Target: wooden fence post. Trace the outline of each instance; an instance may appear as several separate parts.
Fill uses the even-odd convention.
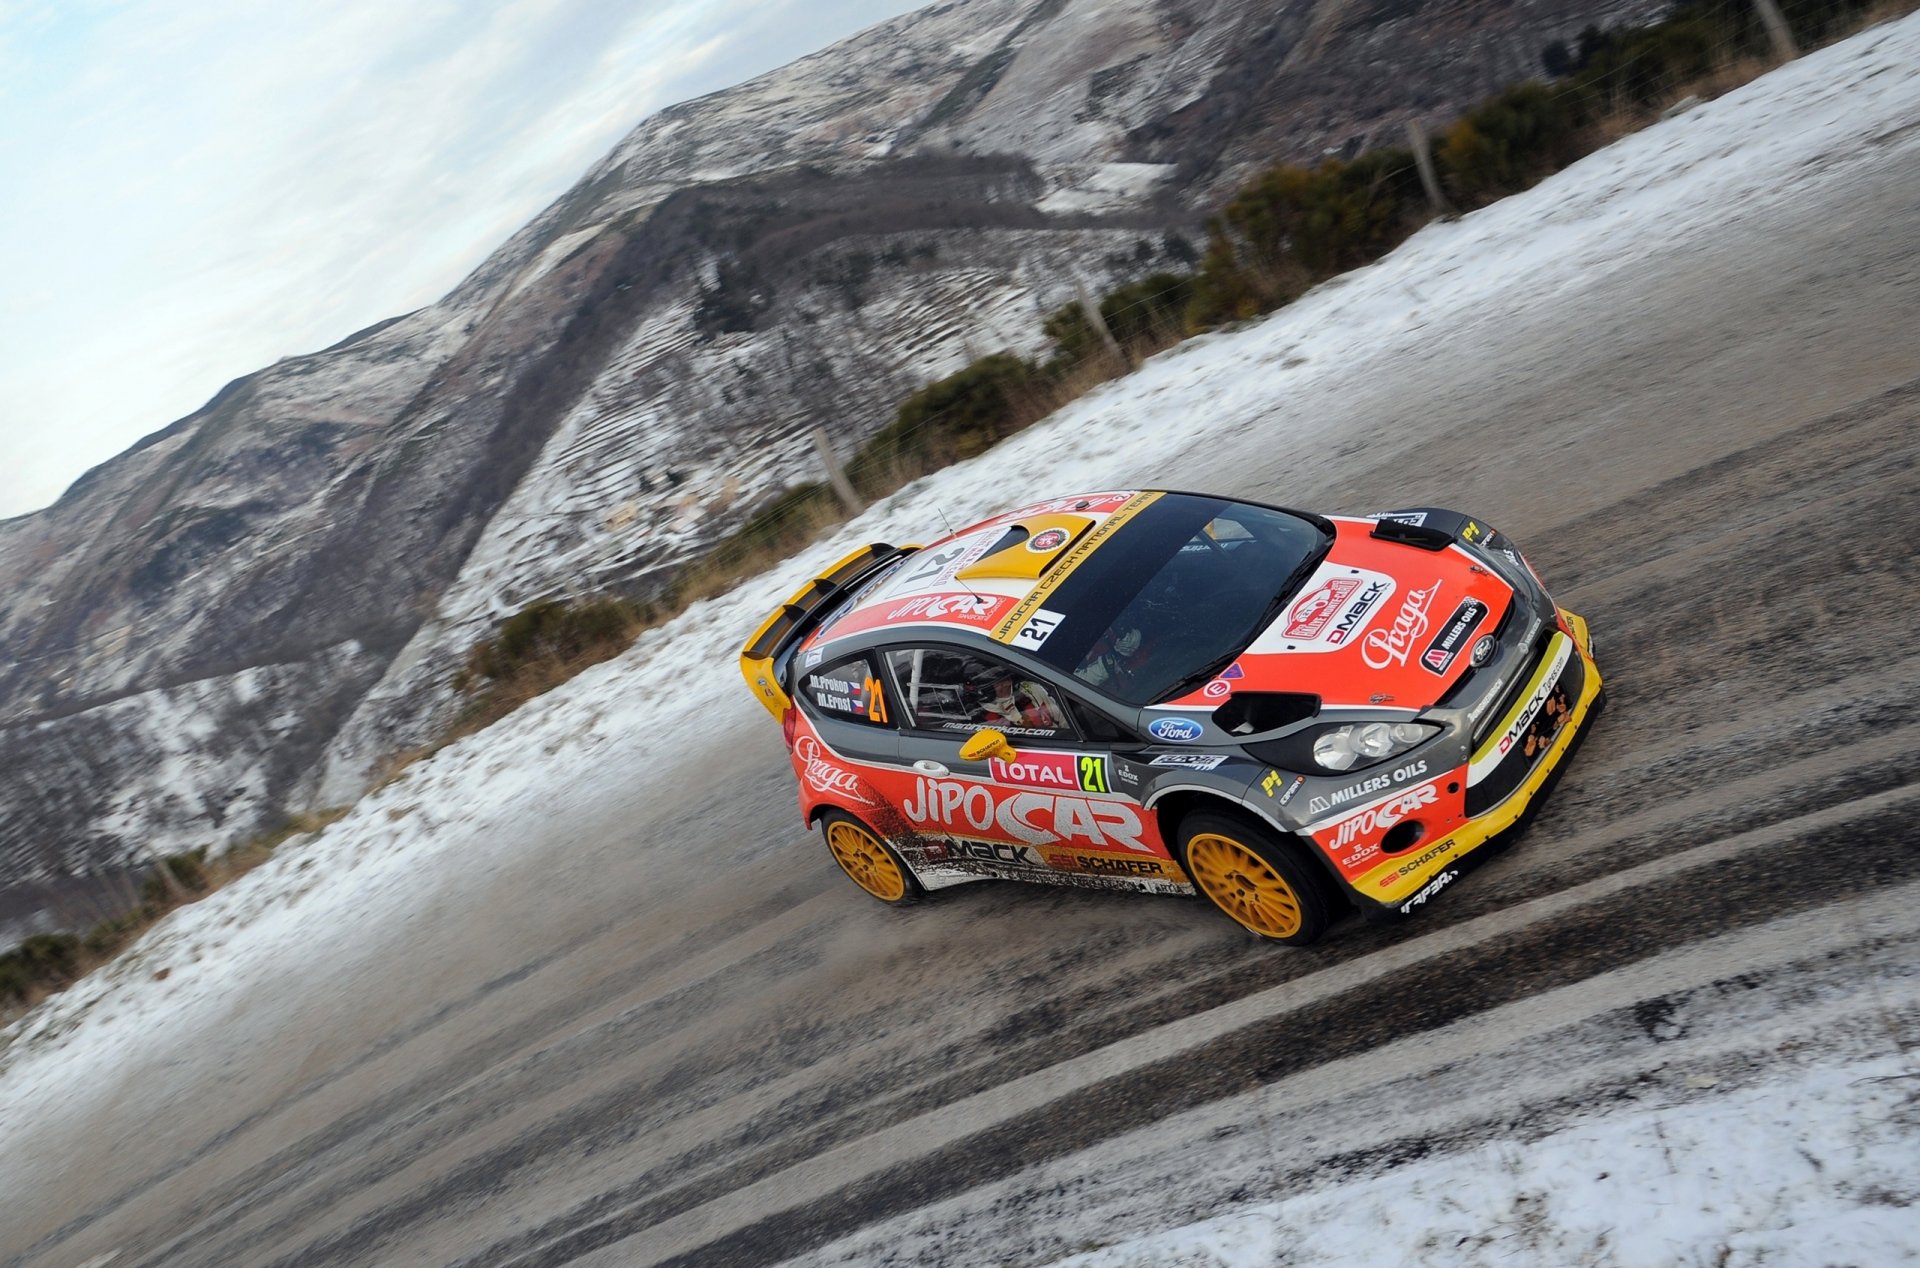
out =
[[[1782,62],[1794,60],[1798,55],[1798,50],[1784,17],[1775,0],[1754,0],[1755,6],[1769,35],[1777,56]]]
[[[1442,191],[1433,162],[1430,143],[1424,128],[1418,120],[1410,119],[1407,123],[1407,132],[1422,184],[1437,216],[1442,219],[1453,219],[1456,213]]]
[[[812,442],[826,470],[829,484],[850,515],[858,515],[866,508],[858,496],[851,483],[844,468],[833,451],[829,437],[824,427],[815,425],[811,432]]]
[[[1134,368],[1132,362],[1112,333],[1100,311],[1098,303],[1092,299],[1084,281],[1076,280],[1076,290],[1083,313],[1122,372],[1129,372]]]

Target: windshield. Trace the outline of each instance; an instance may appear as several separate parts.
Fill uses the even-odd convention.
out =
[[[1219,499],[1168,493],[1130,521],[1073,572],[1047,602],[1065,617],[1036,655],[1125,704],[1144,705],[1196,688],[1228,664],[1268,623],[1331,546],[1331,536],[1313,521],[1287,512]]]

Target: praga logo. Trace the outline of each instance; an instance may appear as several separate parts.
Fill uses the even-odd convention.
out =
[[[1423,589],[1409,591],[1390,627],[1369,631],[1362,643],[1362,658],[1372,669],[1384,669],[1390,664],[1404,665],[1414,642],[1428,631],[1430,623],[1427,612],[1438,594],[1441,582],[1437,580]]]
[[[794,743],[792,751],[794,758],[802,767],[802,776],[809,787],[822,794],[842,797],[865,804],[871,804],[871,799],[864,793],[858,776],[827,759],[824,749],[813,735],[801,735]]]
[[[1338,822],[1334,827],[1333,847],[1341,848],[1352,842],[1388,830],[1404,817],[1436,802],[1438,795],[1436,786],[1430,783],[1409,790]]]
[[[1016,519],[1041,517],[1066,513],[1101,514],[1116,511],[1140,494],[1135,491],[1112,491],[1058,499],[1023,508],[984,522],[977,527],[984,529]]]
[[[1079,841],[1087,849],[1110,850],[1117,847],[1148,854],[1154,851],[1140,840],[1144,827],[1137,813],[1127,804],[1039,792],[1020,792],[1001,796],[988,785],[917,777],[913,798],[901,804],[905,815],[916,825],[933,825],[963,832],[993,832],[1033,846]]]

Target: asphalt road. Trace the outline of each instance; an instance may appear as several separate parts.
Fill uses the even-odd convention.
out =
[[[148,1094],[75,1126],[58,1166],[0,1217],[0,1255],[30,1264],[508,1264],[1029,1263],[1094,1242],[1553,1117],[1646,1077],[1620,1045],[1684,1042],[1755,1078],[1778,1056],[1742,1047],[1733,993],[1832,1037],[1876,1014],[1894,1042],[1915,1042],[1914,888],[1920,881],[1920,644],[1912,635],[1920,584],[1920,148],[1909,146],[1783,207],[1731,209],[1716,231],[1549,297],[1516,296],[1389,359],[1360,352],[1336,385],[1288,404],[1340,433],[1338,449],[1305,453],[1254,427],[1136,478],[1355,512],[1429,500],[1475,511],[1518,540],[1562,601],[1592,619],[1611,704],[1529,834],[1406,926],[1341,925],[1323,946],[1288,952],[1252,942],[1201,903],[1000,884],[966,887],[901,913],[866,901],[795,824],[789,773],[765,720],[691,744],[673,770],[640,772],[624,804],[557,810],[516,871],[460,877],[414,927],[271,1004],[286,1021],[242,1060],[139,1073]]]

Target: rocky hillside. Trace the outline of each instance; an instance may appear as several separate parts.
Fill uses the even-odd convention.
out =
[[[1225,191],[1256,166],[1391,140],[1410,116],[1441,121],[1499,85],[1534,72],[1541,46],[1591,23],[1642,19],[1661,6],[1620,0],[956,0],[897,19],[742,86],[659,112],[440,303],[236,381],[200,410],[81,478],[54,507],[0,526],[0,884],[244,836],[289,806],[350,800],[379,756],[421,741],[445,714],[449,670],[489,623],[540,595],[648,585],[786,484],[816,476],[805,432],[821,424],[848,450],[889,419],[902,396],[986,350],[1037,348],[1040,315],[1072,297],[1161,267]]]

